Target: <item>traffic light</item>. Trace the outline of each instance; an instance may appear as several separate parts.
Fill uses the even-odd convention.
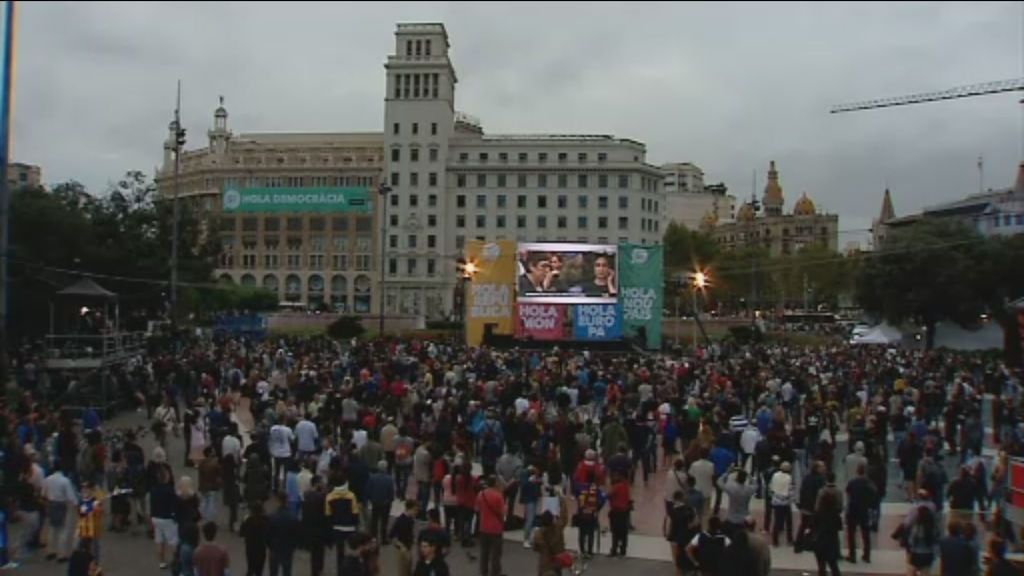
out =
[[[186,128],[178,128],[176,135],[176,142],[179,147],[184,147],[186,140]]]

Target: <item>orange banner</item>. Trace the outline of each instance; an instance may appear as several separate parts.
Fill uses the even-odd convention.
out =
[[[504,335],[512,335],[514,328],[514,287],[517,275],[515,243],[509,240],[501,240],[489,242],[475,240],[467,242],[466,260],[476,266],[476,272],[472,280],[466,287],[466,333],[467,343],[471,346],[480,346],[488,325],[492,325],[491,332]]]

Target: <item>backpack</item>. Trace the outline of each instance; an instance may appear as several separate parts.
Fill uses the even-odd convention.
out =
[[[412,453],[411,447],[408,443],[404,442],[397,445],[395,454],[398,461],[407,461],[411,457]]]

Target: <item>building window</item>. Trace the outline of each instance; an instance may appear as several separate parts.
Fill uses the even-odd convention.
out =
[[[436,235],[427,235],[427,248],[430,249],[435,249],[436,247]]]
[[[537,177],[537,188],[547,188],[548,182],[548,178],[546,174],[539,174]]]
[[[499,153],[499,161],[502,163],[507,163],[508,161],[508,153],[504,152],[500,152],[502,153]]]
[[[418,133],[418,123],[414,122],[413,124],[412,122],[412,133],[413,135],[417,135]]]
[[[584,174],[580,174],[582,175],[578,175],[578,179],[577,186],[579,188],[588,188],[588,176]]]
[[[567,227],[567,217],[565,216],[558,216],[557,219],[557,226],[559,229],[563,229]]]
[[[477,187],[482,188],[487,186],[487,174],[478,174],[476,178]]]
[[[517,184],[518,188],[526,188],[527,186],[527,175],[523,174],[519,174],[517,178]]]
[[[455,238],[455,248],[458,250],[463,250],[465,243],[465,236],[461,235],[457,235]]]
[[[297,232],[302,230],[303,224],[303,219],[300,217],[289,217],[286,221],[286,227],[287,231],[292,232]]]
[[[436,187],[438,184],[438,176],[436,172],[430,172],[428,175],[428,185],[431,187]]]
[[[607,161],[607,154],[602,152],[598,154],[598,161],[599,163],[603,163]]]
[[[588,220],[586,216],[578,216],[577,219],[577,224],[578,228],[582,229],[586,229],[588,226]]]
[[[465,215],[459,214],[460,215],[456,215],[456,228],[465,228]]]
[[[410,162],[418,162],[419,160],[419,155],[420,149],[416,147],[410,149]]]
[[[502,229],[506,228],[506,216],[504,215],[498,215],[496,218],[496,227],[500,229]]]
[[[486,228],[486,215],[477,215],[475,219],[476,227],[479,229]]]
[[[393,135],[398,135],[400,132],[400,124],[396,122],[397,123],[393,123]]]
[[[497,187],[502,188],[506,187],[507,183],[507,178],[505,174],[498,174],[497,177]]]
[[[432,162],[436,162],[438,159],[438,149],[436,148],[430,148],[429,151],[429,161]]]
[[[419,173],[415,172],[411,172],[413,173],[410,173],[410,187],[418,187]]]
[[[479,162],[483,164],[487,163],[489,159],[489,154],[485,152],[480,152],[478,155]]]
[[[524,216],[520,215],[516,217],[516,224],[517,228],[525,228],[527,224],[526,223],[526,216]]]
[[[391,257],[388,261],[388,274],[393,276],[397,274],[397,259]]]
[[[397,194],[391,194],[389,197],[389,202],[391,207],[398,207],[399,205],[399,198]]]
[[[542,215],[538,216],[537,217],[537,227],[541,229],[542,229],[546,228],[547,224],[547,220],[546,216]]]
[[[618,220],[618,227],[620,230],[624,230],[628,229],[628,217],[619,217]]]
[[[393,227],[397,227],[399,223],[399,219],[397,215],[393,214],[389,216],[389,226]]]
[[[558,209],[563,209],[567,208],[568,201],[566,195],[558,195],[556,199]]]
[[[390,185],[393,186],[399,186],[400,184],[400,177],[398,172],[392,172],[391,174]]]
[[[564,152],[560,152],[559,154],[558,152],[558,161],[561,165],[567,162],[568,154]]]
[[[431,277],[436,274],[436,260],[432,258],[427,260],[427,276]]]
[[[599,217],[598,218],[598,228],[601,229],[607,229],[608,225],[608,221],[607,217],[603,216]]]
[[[408,248],[413,249],[417,248],[417,236],[415,235],[408,235],[407,238],[407,244]]]
[[[465,208],[466,206],[466,196],[462,194],[460,194],[456,196],[456,207],[459,208]]]
[[[608,208],[608,197],[606,196],[599,196],[598,199],[598,208],[603,210]]]
[[[391,161],[394,162],[399,162],[400,160],[400,149],[396,147],[397,148],[392,148],[391,153]]]
[[[619,209],[624,209],[622,210],[628,209],[629,204],[628,200],[630,199],[626,196],[618,196],[618,205]]]
[[[507,207],[507,196],[503,194],[499,194],[497,197],[497,206],[499,209],[503,209]]]
[[[431,214],[427,216],[427,226],[432,228],[436,227],[437,223],[436,216],[437,215]]]
[[[580,195],[576,198],[578,198],[578,208],[583,210],[587,209],[588,205],[588,197],[585,195]]]
[[[431,124],[431,135],[437,136],[438,126],[438,125],[436,122],[432,123]]]
[[[543,209],[547,208],[547,196],[545,195],[539,195],[537,198],[537,207],[541,209]]]
[[[527,199],[526,195],[517,195],[517,208],[522,209],[527,208]]]
[[[438,196],[435,194],[429,194],[427,203],[428,207],[436,207],[437,205]]]
[[[629,175],[619,175],[618,180],[618,187],[622,189],[628,188],[629,184]]]
[[[538,163],[541,164],[546,164],[548,159],[548,154],[545,152],[541,152],[543,153],[538,153]]]
[[[464,152],[463,152],[459,154],[459,162],[462,163],[466,163],[468,160],[468,153]]]
[[[397,249],[398,247],[398,236],[396,235],[390,235],[389,238],[389,248],[392,249]]]
[[[486,195],[478,194],[476,197],[476,207],[479,209],[486,209],[487,205],[486,200],[487,199]]]
[[[578,162],[582,164],[587,163],[588,159],[588,157],[587,153],[578,153]]]
[[[608,186],[608,177],[609,176],[602,174],[598,176],[598,187],[601,188],[607,188]]]
[[[411,194],[409,197],[409,203],[410,207],[414,207],[412,208],[418,207],[418,195],[416,194]]]

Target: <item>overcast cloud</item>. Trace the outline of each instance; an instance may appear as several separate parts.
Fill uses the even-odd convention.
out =
[[[840,214],[841,230],[865,229],[879,210],[883,187],[890,186],[900,215],[978,190],[977,156],[984,155],[986,188],[1011,185],[1021,153],[1024,126],[1017,93],[842,115],[827,114],[832,104],[1024,76],[1024,10],[1021,3],[727,4],[566,3],[509,4],[415,3],[404,4],[198,3],[162,4],[21,2],[13,148],[15,160],[40,164],[49,184],[76,178],[98,193],[127,169],[151,171],[161,160],[161,148],[173,107],[175,79],[184,81],[183,112],[191,147],[204,145],[218,94],[225,95],[233,131],[382,131],[385,57],[392,52],[395,22],[440,21],[447,25],[458,77],[456,108],[480,117],[487,132],[611,133],[645,142],[650,162],[691,161],[704,168],[708,182],[724,181],[739,198],[749,197],[755,168],[761,192],[769,159],[778,161],[788,209],[804,190],[825,210]]]

